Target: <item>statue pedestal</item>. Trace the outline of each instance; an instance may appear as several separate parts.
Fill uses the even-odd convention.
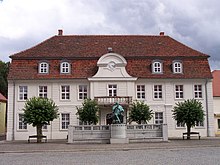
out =
[[[126,124],[112,124],[111,127],[111,133],[110,144],[123,143],[129,143],[129,139],[126,136]]]

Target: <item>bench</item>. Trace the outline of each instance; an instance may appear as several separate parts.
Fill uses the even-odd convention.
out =
[[[37,139],[37,135],[31,135],[30,137],[29,135],[28,142],[29,144],[30,142],[30,140],[33,139]],[[47,142],[47,136],[41,135],[41,137],[40,135],[41,139],[45,139],[45,142]]]
[[[200,141],[200,137],[201,137],[199,132],[190,132],[190,138],[192,134],[193,137],[195,135],[196,137],[197,135]],[[183,133],[183,141],[185,136],[186,138],[187,136],[187,132],[185,133]]]

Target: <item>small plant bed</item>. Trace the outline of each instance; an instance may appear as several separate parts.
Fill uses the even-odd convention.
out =
[[[199,132],[190,132],[190,137],[194,136],[198,136],[199,140],[200,140],[201,137]],[[186,132],[184,133],[183,134],[183,141],[186,136],[187,139],[187,132]]]
[[[31,135],[30,137],[29,135],[28,142],[28,143],[32,142],[29,140],[33,139],[37,139],[37,135]],[[40,137],[41,139],[45,139],[45,142],[47,142],[47,136],[41,135]]]

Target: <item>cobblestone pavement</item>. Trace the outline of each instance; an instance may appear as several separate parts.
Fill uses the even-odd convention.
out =
[[[220,138],[202,138],[201,140],[193,139],[189,140],[175,139],[171,139],[167,142],[149,142],[141,143],[119,144],[67,144],[67,140],[50,140],[46,143],[42,143],[38,144],[35,142],[27,143],[27,141],[11,141],[13,142],[5,141],[0,141],[0,153],[20,153],[41,152],[73,152],[94,151],[120,151],[137,150],[158,149],[174,149],[183,148],[216,147],[220,147]]]

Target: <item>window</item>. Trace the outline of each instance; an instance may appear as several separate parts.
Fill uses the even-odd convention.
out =
[[[28,96],[28,90],[27,86],[19,86],[19,100],[27,100]]]
[[[62,86],[61,87],[61,100],[69,100],[70,98],[70,86],[66,85]]]
[[[204,127],[204,122],[196,122],[196,127]]]
[[[78,90],[79,97],[77,98],[82,99],[87,99],[87,95],[88,93],[87,89],[87,85],[79,85],[79,92]]]
[[[44,124],[42,127],[43,130],[46,130],[47,128],[47,124]]]
[[[44,62],[43,62],[39,64],[39,73],[48,73],[49,69],[49,67],[48,63]]]
[[[182,73],[182,63],[180,62],[173,62],[173,72],[176,73]]]
[[[218,119],[218,129],[220,129],[220,119]]]
[[[108,93],[109,91],[108,95],[111,96],[117,96],[117,85],[108,85]]]
[[[62,113],[61,116],[61,129],[68,129],[68,125],[70,124],[70,114],[68,113]]]
[[[145,99],[145,85],[137,85],[137,99]]]
[[[178,99],[182,99],[183,97],[183,85],[175,85],[175,98]]]
[[[194,85],[194,98],[202,98],[202,85]]]
[[[153,88],[154,94],[154,99],[162,99],[162,85],[154,85],[154,90]]]
[[[39,86],[39,90],[38,94],[39,92],[39,97],[46,98],[47,98],[47,86]]]
[[[177,123],[176,127],[179,128],[185,128],[185,123],[180,122],[182,123]]]
[[[154,61],[156,62],[153,62],[152,67],[152,72],[155,73],[162,73],[163,72],[162,69],[162,63],[158,61]]]
[[[155,124],[163,124],[163,112],[155,112]]]
[[[19,121],[18,125],[18,129],[21,130],[27,129],[27,123],[24,123],[24,115],[23,114],[19,114],[19,116],[18,123]]]
[[[67,62],[62,62],[60,65],[60,73],[70,73],[70,64]]]

